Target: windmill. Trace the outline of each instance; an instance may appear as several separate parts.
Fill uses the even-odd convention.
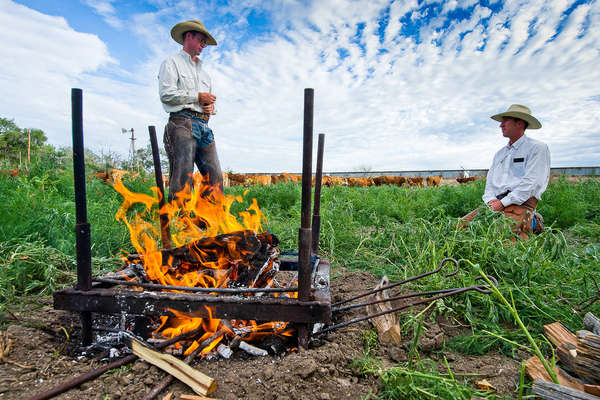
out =
[[[131,137],[129,138],[131,141],[130,148],[129,153],[130,151],[130,158],[131,166],[132,170],[135,164],[139,173],[139,167],[136,162],[135,141],[136,139],[134,133],[134,128],[128,129],[122,128],[121,131],[123,134],[131,132]]]

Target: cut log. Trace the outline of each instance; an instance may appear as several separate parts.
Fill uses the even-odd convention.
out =
[[[565,365],[570,371],[575,372],[575,360],[577,356],[576,346],[569,343],[563,343],[556,348],[556,353],[561,363]]]
[[[376,327],[381,343],[401,345],[401,340],[400,327],[397,321],[396,314],[394,313],[391,313],[373,318],[369,321]],[[390,310],[393,308],[390,301],[386,301],[380,303],[368,305],[367,308],[367,314],[373,314]],[[369,296],[369,300],[382,300],[390,298],[389,290],[386,289]],[[374,289],[378,289],[389,284],[389,279],[384,275],[380,281]]]
[[[133,353],[147,362],[154,365],[175,377],[187,385],[196,393],[204,396],[213,393],[216,389],[216,382],[210,377],[193,368],[181,360],[167,354],[160,353],[146,347],[137,340],[132,340],[132,349]]]
[[[532,388],[532,393],[543,399],[550,400],[599,400],[600,398],[582,391],[559,385],[539,379],[536,379]]]
[[[571,332],[567,329],[559,322],[555,322],[551,324],[544,325],[543,329],[545,334],[552,343],[557,347],[564,343],[569,343],[576,347],[577,343],[577,337]]]
[[[580,377],[587,383],[596,385],[600,384],[600,336],[586,331],[578,331],[577,356],[575,360],[575,370]]]
[[[600,385],[593,385],[585,384],[584,386],[584,390],[585,392],[596,396],[600,396]]]
[[[588,312],[585,316],[583,322],[585,328],[593,333],[597,335],[600,335],[600,319],[598,319],[595,315],[590,312]]]
[[[541,361],[537,356],[533,356],[526,361],[526,374],[533,380],[540,380],[548,382],[552,382],[552,380],[548,374]],[[559,384],[570,388],[582,391],[584,390],[583,384],[569,375],[564,371],[556,366],[553,369],[557,376]]]
[[[219,400],[215,398],[211,398],[203,396],[197,396],[193,395],[181,394],[179,398],[182,400]]]

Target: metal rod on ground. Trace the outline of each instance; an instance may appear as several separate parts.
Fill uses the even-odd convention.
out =
[[[159,191],[159,212],[161,234],[162,248],[169,249],[172,247],[171,242],[168,216],[164,213],[160,212],[163,208],[165,204],[165,192],[161,166],[155,126],[148,126],[152,151],[156,183]]]
[[[313,132],[313,121],[314,89],[307,87],[304,91],[304,113],[303,136],[302,186],[301,209],[301,226],[299,230],[298,284],[300,301],[309,301],[311,297],[311,239],[312,235],[311,230],[311,212],[312,156]],[[308,346],[309,328],[307,324],[298,324],[298,341],[300,347],[307,348]]]
[[[109,284],[131,286],[136,286],[150,289],[169,290],[174,290],[207,293],[228,293],[233,294],[274,292],[278,293],[295,292],[299,291],[297,287],[281,288],[216,288],[190,287],[173,286],[145,283],[140,283],[133,281],[125,281],[100,278],[93,278],[94,282],[108,283]]]
[[[90,225],[87,221],[84,150],[83,135],[82,106],[82,89],[72,88],[71,94],[72,108],[72,128],[73,150],[74,182],[76,214],[76,226],[75,224],[76,238],[77,280],[77,289],[84,291],[91,290],[91,254]],[[92,323],[91,312],[80,312],[82,328],[82,344],[86,346],[92,343]]]
[[[321,221],[320,212],[321,188],[322,184],[323,156],[324,144],[325,135],[320,133],[318,138],[317,161],[315,179],[315,186],[314,201],[312,221],[312,254],[318,254],[319,248],[320,225]]]
[[[58,385],[47,391],[33,396],[28,400],[42,400],[49,399],[97,377],[107,371],[130,363],[136,360],[138,356],[132,354],[104,366],[80,375],[71,380]],[[194,330],[162,342],[155,346],[158,349],[162,349],[183,339],[200,333],[205,329],[201,327]]]

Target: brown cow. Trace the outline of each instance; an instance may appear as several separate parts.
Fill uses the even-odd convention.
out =
[[[409,177],[408,180],[409,185],[412,186],[421,186],[422,188],[423,184],[424,178],[422,177]]]
[[[426,179],[427,186],[439,186],[441,181],[441,175],[439,176],[427,176]]]
[[[471,182],[477,179],[477,177],[475,176],[471,177],[461,178],[456,178],[457,181],[462,184],[465,183]]]
[[[322,185],[329,187],[332,187],[336,185],[346,185],[348,184],[345,178],[336,176],[323,176],[322,179]]]
[[[299,183],[301,180],[301,175],[292,174],[286,173],[281,173],[279,176],[281,182],[288,183],[288,182]]]
[[[229,182],[231,186],[238,185],[243,185],[243,186],[247,185],[247,178],[246,174],[245,174],[228,173],[229,181]]]
[[[363,187],[372,186],[373,182],[372,178],[368,177],[369,178],[362,177],[356,178],[358,177],[348,177],[347,180],[349,186],[356,187]]]
[[[258,185],[263,186],[272,184],[271,183],[271,175],[249,175],[247,180],[249,184],[254,185]]]

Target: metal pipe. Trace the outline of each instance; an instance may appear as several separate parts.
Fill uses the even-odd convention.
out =
[[[299,230],[298,284],[299,292],[298,297],[300,301],[309,301],[311,297],[311,275],[312,271],[311,264],[311,219],[312,161],[313,125],[314,89],[305,87],[304,95],[303,149],[302,176],[301,219],[301,226]],[[309,328],[307,324],[298,324],[298,342],[300,347],[307,348],[308,346]]]
[[[117,285],[134,286],[151,289],[168,290],[174,290],[207,293],[223,293],[232,294],[255,293],[274,292],[278,293],[293,292],[298,292],[298,287],[282,288],[213,288],[191,287],[171,286],[147,283],[140,283],[132,281],[125,281],[100,278],[94,278],[93,281]]]
[[[43,400],[51,398],[93,379],[101,375],[107,371],[130,363],[136,360],[138,356],[132,354],[104,366],[80,375],[71,380],[58,385],[45,392],[33,396],[28,400]],[[169,340],[164,341],[155,346],[158,349],[162,349],[183,339],[189,336],[195,335],[203,332],[204,328],[200,327],[192,331],[187,332]]]
[[[312,253],[316,255],[319,250],[319,242],[321,218],[320,213],[320,205],[322,181],[323,159],[324,143],[325,135],[320,133],[318,138],[317,161],[315,179],[315,186],[314,201],[312,221]]]
[[[161,239],[163,248],[168,249],[172,247],[168,215],[161,211],[165,205],[164,186],[162,171],[161,167],[159,150],[158,146],[155,126],[148,126],[153,157],[153,161],[155,174],[155,178],[159,193],[159,215],[160,221]]]
[[[76,239],[77,281],[77,287],[79,290],[86,291],[91,289],[91,234],[90,225],[87,221],[84,149],[83,136],[82,99],[82,89],[72,88],[71,94],[72,108],[72,123],[73,157],[74,180],[76,215],[76,223],[75,227]],[[84,346],[91,344],[92,340],[92,328],[91,313],[87,312],[81,312],[82,334],[82,342]]]

